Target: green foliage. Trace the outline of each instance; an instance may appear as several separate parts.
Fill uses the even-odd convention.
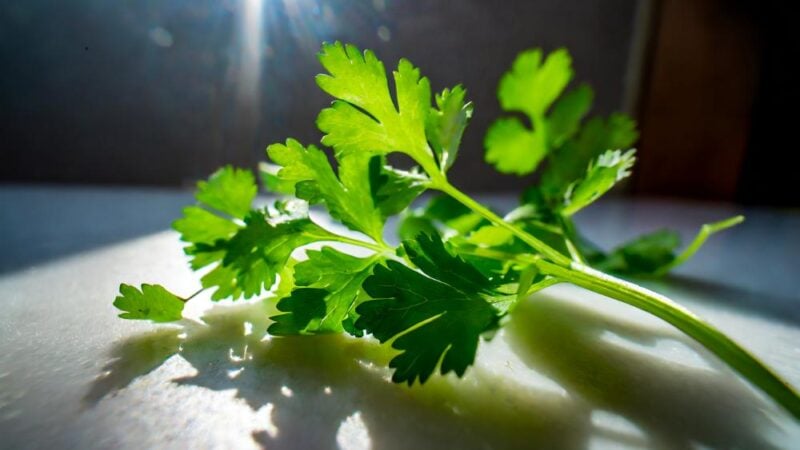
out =
[[[560,95],[572,78],[571,57],[565,49],[556,50],[543,59],[543,52],[539,49],[521,52],[514,62],[511,70],[502,77],[498,91],[498,97],[504,110],[509,111],[519,111],[525,113],[532,121],[534,117],[543,115]]]
[[[325,149],[291,140],[267,147],[270,162],[259,165],[260,180],[270,193],[297,197],[264,207],[254,205],[258,185],[250,171],[224,167],[197,185],[197,204],[186,208],[172,227],[181,234],[192,269],[204,271],[200,281],[213,300],[247,298],[265,295],[275,300],[278,312],[267,331],[274,335],[301,335],[346,332],[358,337],[368,333],[399,351],[390,363],[394,382],[423,383],[436,372],[463,375],[474,360],[481,337],[487,337],[500,327],[502,318],[528,296],[555,283],[569,282],[607,295],[654,314],[686,332],[800,415],[797,397],[780,380],[722,334],[664,298],[588,266],[632,274],[660,275],[691,257],[711,234],[741,222],[741,216],[706,226],[683,252],[676,254],[678,235],[666,231],[640,237],[606,254],[585,242],[570,217],[596,200],[630,174],[635,151],[626,149],[638,138],[634,122],[621,114],[584,121],[594,93],[585,85],[566,92],[573,75],[570,55],[562,48],[545,57],[541,50],[524,51],[501,81],[498,94],[503,110],[522,114],[529,124],[516,117],[499,118],[486,134],[487,159],[501,172],[527,176],[546,162],[538,183],[524,192],[520,205],[502,218],[449,183],[446,172],[452,167],[473,108],[461,86],[442,90],[432,101],[430,84],[410,62],[401,59],[392,75],[392,90],[382,62],[371,52],[338,43],[323,45],[319,58],[327,73],[317,76],[317,85],[335,99],[316,119]],[[144,284],[140,290],[123,284],[114,303],[123,318],[166,322],[180,319],[185,301],[158,286]],[[353,231],[322,227],[307,214],[309,205],[323,205],[332,219]],[[400,247],[388,244],[383,235],[387,219],[399,214]],[[392,167],[385,157],[394,151],[408,155],[418,166],[406,171]],[[409,205],[426,190],[440,191],[423,206],[410,210]],[[362,253],[344,252],[357,246]]]
[[[316,79],[320,88],[336,99],[331,107],[323,110],[317,120],[318,127],[325,134],[322,143],[335,149],[338,154],[387,154],[393,152],[404,152],[425,168],[437,167],[432,151],[427,142],[425,130],[431,99],[431,91],[429,83],[409,61],[401,59],[394,74],[395,100],[391,96],[383,63],[370,51],[361,52],[356,46],[337,43],[324,44],[318,58],[329,74],[318,75]]]
[[[131,285],[121,284],[119,288],[120,295],[114,301],[114,306],[123,312],[118,316],[127,319],[150,320],[154,322],[170,322],[180,320],[185,302],[159,285],[142,284],[140,290]]]
[[[547,154],[548,149],[543,139],[524,125],[518,118],[511,118],[502,118],[493,123],[486,135],[485,141],[487,162],[493,164],[498,171],[505,173],[513,173],[519,175],[525,175],[533,172]]]
[[[564,141],[577,127],[577,123],[588,110],[593,95],[588,87],[583,87],[564,97],[547,117],[547,112],[572,79],[571,58],[566,50],[562,49],[553,52],[544,59],[540,48],[521,53],[514,62],[512,69],[502,77],[498,90],[498,97],[503,110],[523,112],[534,128],[529,130],[517,117],[502,118],[493,123],[486,135],[486,160],[501,172],[523,175],[533,172],[551,151],[554,143]]]
[[[620,150],[609,150],[601,155],[589,165],[585,177],[575,182],[568,188],[564,198],[565,204],[561,211],[562,215],[569,216],[590,204],[610,190],[613,186],[631,174],[630,170],[635,162],[635,150],[631,149],[623,154]]]
[[[373,156],[369,164],[369,176],[372,198],[375,205],[379,210],[384,220],[403,211],[426,189],[427,177],[419,172],[417,168],[407,171],[400,170],[387,165],[384,156]]]
[[[652,233],[640,236],[616,248],[608,255],[601,258],[595,265],[611,272],[639,275],[651,275],[656,273],[662,268],[673,262],[676,257],[676,251],[680,244],[680,236],[676,232],[669,230],[660,230]]]
[[[590,119],[574,134],[574,138],[564,141],[562,145],[553,150],[553,154],[542,174],[541,183],[541,192],[552,202],[560,201],[569,185],[582,176],[590,163],[604,152],[610,149],[629,149],[639,137],[635,122],[624,114],[612,114],[606,119],[595,117]]]
[[[327,237],[329,233],[311,221],[306,214],[289,211],[279,204],[275,211],[252,211],[245,219],[245,226],[228,240],[219,240],[212,246],[198,245],[194,254],[208,254],[220,256],[221,263],[201,279],[204,288],[216,287],[217,291],[212,295],[212,299],[237,298],[243,295],[246,299],[259,294],[265,289],[269,289],[276,280],[276,276],[285,265],[295,249]]]
[[[208,180],[199,182],[195,196],[200,203],[214,210],[227,214],[232,217],[241,219],[250,211],[252,202],[258,192],[253,175],[250,171],[237,169],[227,166],[211,175]]]
[[[442,170],[446,171],[452,166],[458,151],[463,133],[469,120],[472,116],[473,108],[471,102],[465,102],[466,91],[459,85],[451,90],[447,88],[435,96],[436,108],[431,108],[427,119],[426,130],[428,139],[436,155],[437,161]]]
[[[370,155],[363,153],[355,153],[343,155],[339,158],[338,177],[324,153],[313,145],[305,147],[290,138],[285,144],[274,144],[268,147],[267,152],[270,158],[277,164],[282,167],[277,174],[278,181],[295,184],[295,195],[311,204],[324,203],[331,215],[353,230],[360,231],[376,240],[381,238],[384,218],[374,202],[369,177],[364,176],[368,169]]]
[[[416,379],[424,383],[439,365],[442,375],[452,371],[461,376],[474,360],[480,336],[497,328],[503,311],[492,305],[486,298],[493,298],[492,283],[466,262],[446,250],[438,238],[423,234],[415,241],[404,242],[403,246],[410,259],[423,273],[418,272],[399,262],[391,261],[375,268],[374,274],[365,280],[364,289],[374,300],[364,302],[357,309],[359,316],[355,326],[370,333],[382,342],[393,340],[392,347],[402,352],[389,363],[394,370],[393,382],[413,384]]]
[[[347,329],[352,330],[355,317],[354,307],[364,281],[380,258],[376,257],[360,258],[340,252],[330,247],[324,247],[319,251],[307,251],[308,259],[296,265],[294,270],[295,288],[289,297],[284,298],[278,302],[277,309],[285,313],[271,318],[275,321],[269,328],[269,333],[275,335],[300,334],[312,334],[343,331]]]
[[[483,217],[448,196],[435,196],[429,200],[425,206],[409,212],[402,217],[398,230],[399,237],[403,240],[413,239],[422,232],[429,234],[441,233],[446,236],[459,235],[465,235],[488,223]]]
[[[189,244],[184,250],[191,258],[192,268],[196,270],[211,266],[210,270],[200,279],[203,288],[215,289],[211,299],[218,300],[228,298],[253,297],[270,288],[276,280],[276,274],[283,268],[294,249],[325,237],[328,233],[309,220],[304,204],[297,202],[276,202],[273,208],[262,209],[250,209],[257,190],[252,172],[226,167],[212,175],[209,180],[198,183],[197,199],[199,205],[187,207],[182,218],[174,222],[173,228],[181,234],[181,239]]]

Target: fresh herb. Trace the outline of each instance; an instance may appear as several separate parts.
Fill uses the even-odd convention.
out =
[[[539,49],[522,53],[501,81],[498,96],[504,110],[523,114],[498,119],[486,133],[486,159],[501,172],[524,176],[538,172],[537,182],[522,194],[519,206],[503,217],[454,187],[447,177],[473,109],[460,85],[432,95],[429,82],[408,60],[401,60],[389,81],[383,63],[371,52],[338,43],[323,45],[319,58],[327,73],[317,76],[317,84],[335,100],[318,115],[317,125],[323,133],[322,144],[332,149],[335,166],[325,150],[291,140],[267,147],[270,162],[260,165],[260,176],[268,191],[289,196],[266,207],[253,205],[257,191],[256,178],[248,171],[225,167],[197,186],[197,204],[187,208],[173,226],[181,235],[192,269],[205,271],[200,281],[213,300],[247,298],[268,294],[280,312],[267,331],[274,335],[312,334],[345,332],[357,337],[370,335],[399,351],[390,364],[395,382],[423,383],[436,372],[463,375],[474,360],[481,338],[489,338],[518,303],[552,284],[568,282],[602,294],[660,317],[699,342],[793,414],[800,418],[800,398],[783,380],[732,340],[690,312],[657,293],[609,274],[659,276],[691,257],[711,234],[742,222],[742,216],[703,226],[694,241],[680,254],[678,234],[665,230],[636,238],[607,253],[587,241],[577,230],[571,218],[630,175],[636,151],[628,149],[638,137],[634,121],[621,114],[583,120],[590,109],[593,93],[585,84],[565,93],[573,78],[570,55],[562,49],[545,56]],[[124,284],[115,303],[124,318],[162,322],[179,320],[185,301],[159,286],[143,285],[141,291]],[[356,234],[325,229],[308,216],[308,205],[323,205],[332,217]],[[393,247],[383,238],[387,217],[401,215],[398,230],[402,244]],[[388,165],[386,155],[402,152],[418,165],[407,172]],[[439,192],[422,208],[410,210],[409,206],[424,191]],[[310,244],[323,244],[318,251],[304,248]]]

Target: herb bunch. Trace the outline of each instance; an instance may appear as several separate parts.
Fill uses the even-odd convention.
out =
[[[262,164],[259,171],[266,190],[285,198],[265,207],[253,206],[259,188],[252,172],[225,166],[197,186],[197,204],[186,208],[173,226],[181,235],[192,269],[203,272],[201,283],[213,300],[249,298],[266,295],[278,304],[267,333],[278,336],[345,332],[358,337],[370,335],[398,351],[390,363],[395,383],[423,383],[434,373],[463,375],[473,362],[481,337],[490,338],[518,302],[549,286],[566,281],[642,309],[670,323],[706,347],[795,416],[800,418],[800,398],[785,382],[729,338],[669,299],[611,274],[660,276],[691,257],[711,234],[741,222],[742,216],[703,226],[695,239],[680,254],[678,234],[666,230],[642,236],[605,253],[589,242],[579,232],[571,218],[630,175],[636,152],[628,149],[638,137],[634,121],[622,114],[586,119],[594,93],[585,85],[566,91],[573,77],[569,53],[560,49],[545,56],[540,49],[522,52],[500,82],[498,96],[503,110],[521,115],[499,118],[485,136],[486,160],[502,173],[531,177],[536,182],[522,194],[519,206],[502,217],[450,184],[447,175],[457,156],[461,139],[473,109],[460,85],[432,95],[429,81],[405,58],[392,73],[392,90],[384,66],[372,52],[337,43],[323,45],[318,57],[327,73],[316,76],[317,85],[335,100],[317,116],[317,125],[324,135],[320,143],[332,150],[334,166],[324,150],[292,140],[267,147],[270,162]],[[168,322],[181,320],[185,299],[157,285],[122,286],[114,303],[123,318]],[[331,217],[355,233],[327,229],[310,219],[308,205],[323,205]],[[400,215],[398,247],[388,243],[383,235],[387,218]],[[390,153],[403,153],[417,164],[412,170],[399,170],[386,162]],[[423,208],[408,208],[425,190],[438,192]]]

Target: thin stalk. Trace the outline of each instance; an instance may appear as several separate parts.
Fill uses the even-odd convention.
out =
[[[200,288],[200,289],[196,291],[189,296],[184,298],[180,298],[179,296],[179,299],[185,303],[192,299],[198,295],[206,289],[204,288]]]
[[[491,259],[499,261],[515,261],[521,264],[531,264],[540,258],[534,255],[522,254],[513,254],[489,248],[478,247],[469,250],[459,249],[459,254],[463,254]]]
[[[442,191],[496,225],[509,231],[536,250],[544,258],[536,258],[532,261],[543,273],[623,302],[653,315],[667,322],[698,342],[782,406],[796,418],[800,420],[800,395],[789,385],[760,361],[724,334],[686,309],[666,297],[634,284],[596,270],[584,264],[572,261],[543,242],[530,235],[523,230],[505,221],[444,180],[437,180],[430,186]],[[677,259],[690,257],[712,233],[741,222],[741,216],[730,219],[703,227],[695,240]]]
[[[660,269],[655,275],[660,276],[665,274],[674,268],[682,264],[691,258],[702,246],[709,237],[716,233],[736,225],[744,221],[744,217],[739,215],[721,221],[709,224],[704,224],[692,242],[671,262]]]
[[[585,264],[586,262],[575,243],[577,240],[577,234],[572,218],[559,215],[559,220],[564,231],[563,235],[565,244],[573,260],[580,263]]]
[[[505,221],[490,210],[445,181],[446,182],[436,183],[432,184],[432,188],[438,189],[469,208],[494,224],[509,231],[546,258],[555,263],[566,267],[570,265],[571,260],[543,242],[516,226]]]
[[[550,225],[540,221],[532,220],[528,220],[527,223],[531,226],[533,226],[545,231],[555,234],[559,234],[563,235],[563,230],[556,226]]]
[[[617,278],[575,262],[571,268],[565,268],[540,259],[535,263],[541,271],[566,281],[628,304],[662,319],[698,342],[782,406],[796,418],[800,419],[800,397],[791,386],[760,361],[720,331],[685,308],[675,303],[666,297],[642,287]]]
[[[537,283],[532,284],[528,290],[527,295],[529,296],[546,288],[563,282],[565,281],[560,278],[556,277],[549,277]]]
[[[394,249],[386,244],[376,243],[372,243],[353,238],[348,237],[331,233],[319,237],[319,241],[327,241],[343,243],[368,249],[379,253],[392,252]]]

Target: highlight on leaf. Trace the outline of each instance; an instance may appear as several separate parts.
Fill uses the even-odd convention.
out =
[[[632,167],[635,161],[635,149],[624,152],[617,150],[609,150],[601,155],[589,165],[585,176],[582,180],[574,182],[567,190],[564,200],[565,205],[562,210],[563,215],[570,216],[593,202],[610,190],[617,183],[630,176]]]
[[[128,284],[121,284],[119,288],[120,295],[112,302],[116,308],[124,312],[118,316],[125,319],[148,320],[155,322],[173,322],[181,319],[185,302],[159,285],[141,284],[140,290]]]
[[[441,171],[446,172],[454,162],[461,143],[461,139],[473,111],[472,103],[465,101],[466,91],[460,84],[451,89],[447,88],[435,96],[436,107],[430,110],[426,123],[426,134],[435,154]]]
[[[336,42],[332,44],[324,44],[319,56],[320,61],[329,74],[317,75],[317,85],[336,99],[331,107],[323,110],[317,120],[317,125],[324,134],[322,143],[333,148],[340,154],[360,153],[383,154],[394,152],[405,153],[427,170],[437,167],[432,151],[427,142],[425,128],[430,105],[431,91],[428,80],[407,60],[401,59],[394,74],[395,98],[390,94],[388,82],[383,64],[368,50],[363,52],[354,46]]]

